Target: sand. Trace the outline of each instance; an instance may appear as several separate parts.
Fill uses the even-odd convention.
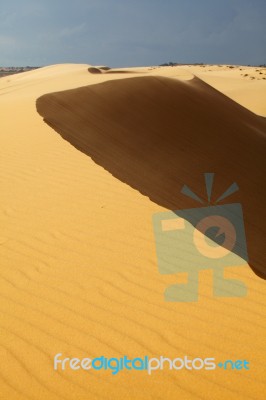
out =
[[[49,67],[0,79],[1,128],[0,133],[0,174],[1,194],[0,203],[2,231],[0,235],[1,279],[1,332],[0,399],[207,399],[263,399],[265,390],[264,368],[265,350],[265,281],[255,274],[265,275],[265,244],[263,179],[265,168],[265,148],[266,82],[255,68],[206,66],[156,67],[126,69],[127,73],[115,73],[95,66],[101,73],[89,73],[91,66],[70,64]],[[241,190],[229,199],[243,202],[251,265],[228,270],[227,277],[237,277],[247,284],[249,292],[246,298],[214,298],[212,292],[212,277],[210,271],[200,272],[199,302],[195,303],[165,303],[163,294],[166,287],[176,282],[177,276],[162,276],[158,271],[151,218],[154,213],[180,206],[197,205],[179,195],[181,186],[184,182],[203,195],[203,172],[217,172],[215,195],[234,181],[238,182]],[[130,357],[163,355],[172,358],[187,355],[194,357],[214,357],[218,359],[248,359],[251,365],[251,371],[156,371],[150,376],[144,373],[123,371],[113,377],[109,372],[53,371],[53,356],[59,352],[72,357],[119,357],[125,354]],[[243,77],[243,73],[253,74],[256,78]],[[213,171],[218,159],[220,169]],[[197,161],[187,154],[197,154]],[[103,134],[105,145],[100,147]],[[151,130],[156,139],[150,137]]]

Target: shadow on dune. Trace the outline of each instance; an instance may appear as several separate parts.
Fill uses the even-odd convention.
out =
[[[111,68],[107,66],[101,66],[97,68],[101,69],[99,70],[105,71],[109,71]]]
[[[237,182],[240,188],[239,192],[224,200],[220,204],[240,202],[243,208],[250,264],[257,275],[266,278],[266,254],[265,250],[266,234],[265,222],[266,218],[265,206],[266,144],[266,124],[263,120],[231,100],[197,78],[189,81],[182,81],[161,77],[139,77],[121,80],[115,80],[63,92],[47,94],[37,100],[37,109],[44,121],[75,147],[86,154],[116,177],[150,198],[154,202],[170,210],[198,207],[196,202],[180,193],[182,187],[185,183],[202,198],[206,199],[203,172],[216,172],[212,198],[217,199],[232,182]]]
[[[88,73],[89,72],[92,74],[101,74],[103,71],[99,68],[93,67],[89,67],[88,69]]]
[[[89,67],[88,70],[91,74],[103,74],[101,73],[108,74],[128,74],[137,73],[136,71],[130,70],[132,71],[126,70],[118,70],[114,69],[114,70],[108,67]]]

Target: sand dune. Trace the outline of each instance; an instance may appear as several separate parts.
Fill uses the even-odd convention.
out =
[[[248,221],[253,264],[263,271],[262,243],[258,229],[265,233],[263,223],[265,215],[260,174],[263,179],[264,120],[248,111],[266,116],[266,81],[241,76],[254,70],[213,66],[199,67],[131,68],[127,74],[90,74],[88,70],[92,65],[66,64],[52,66],[0,79],[0,224],[0,298],[0,400],[92,400],[109,399],[148,400],[152,399],[213,400],[264,400],[265,394],[265,281],[256,276],[250,268],[243,266],[226,270],[226,277],[241,279],[248,286],[248,296],[244,298],[217,298],[213,296],[213,280],[210,271],[200,272],[199,299],[197,303],[170,303],[163,300],[166,286],[185,280],[185,276],[162,276],[158,270],[153,230],[151,220],[154,213],[166,211],[168,207],[197,206],[178,193],[183,182],[205,197],[202,173],[214,165],[216,174],[214,198],[236,179],[241,190],[227,200],[242,202],[245,216]],[[53,371],[53,356],[59,352],[72,357],[123,356],[210,357],[223,361],[229,359],[248,359],[251,370],[179,371],[158,371],[150,376],[140,371],[124,371],[114,376],[108,371]],[[247,108],[240,107],[198,79],[193,79],[195,74]],[[67,141],[45,122],[36,110],[36,99],[49,93],[38,101],[38,107]],[[253,253],[257,241],[258,255]],[[63,114],[70,129],[62,121]],[[58,115],[51,108],[52,103]]]
[[[234,180],[242,187],[238,200],[242,202],[244,209],[251,266],[258,275],[266,277],[266,257],[264,246],[266,239],[264,198],[266,194],[263,183],[266,172],[266,123],[259,118],[196,78],[191,81],[179,81],[162,77],[142,77],[109,82],[65,92],[49,94],[38,99],[37,108],[44,120],[64,138],[110,172],[116,177],[142,193],[158,204],[169,209],[189,208],[195,206],[194,202],[185,198],[180,192],[182,185],[189,181],[194,190],[202,197],[206,197],[201,176],[206,171],[218,172],[218,180],[215,184],[214,201]]]

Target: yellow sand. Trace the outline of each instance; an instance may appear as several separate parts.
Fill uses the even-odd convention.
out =
[[[87,65],[58,65],[0,79],[0,185],[1,189],[0,206],[1,229],[0,238],[1,287],[0,325],[1,331],[0,400],[28,399],[32,400],[143,399],[211,399],[265,399],[265,382],[266,332],[265,309],[265,282],[254,275],[250,268],[240,267],[229,276],[239,276],[249,287],[249,297],[238,299],[217,299],[212,296],[212,277],[208,271],[200,273],[200,297],[197,303],[166,303],[163,298],[164,288],[177,281],[175,276],[163,276],[158,273],[151,219],[153,213],[165,210],[119,180],[78,151],[46,125],[36,111],[35,100],[43,94],[111,80],[151,74],[190,80],[194,74],[257,114],[266,116],[266,82],[255,68],[199,67],[133,68],[134,72],[125,74],[89,74]],[[108,371],[53,371],[53,357],[57,352],[69,357],[121,357],[159,356],[176,357],[214,357],[218,360],[235,359],[247,359],[250,363],[250,371],[155,371],[150,377],[144,371],[123,371],[114,376]],[[244,77],[242,73],[257,76],[254,80]]]

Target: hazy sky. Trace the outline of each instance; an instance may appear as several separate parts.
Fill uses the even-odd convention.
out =
[[[64,0],[0,0],[0,65],[44,65],[69,62],[116,66],[154,65],[165,62],[174,61],[182,63],[202,62],[207,63],[256,64],[266,63],[266,0]]]

